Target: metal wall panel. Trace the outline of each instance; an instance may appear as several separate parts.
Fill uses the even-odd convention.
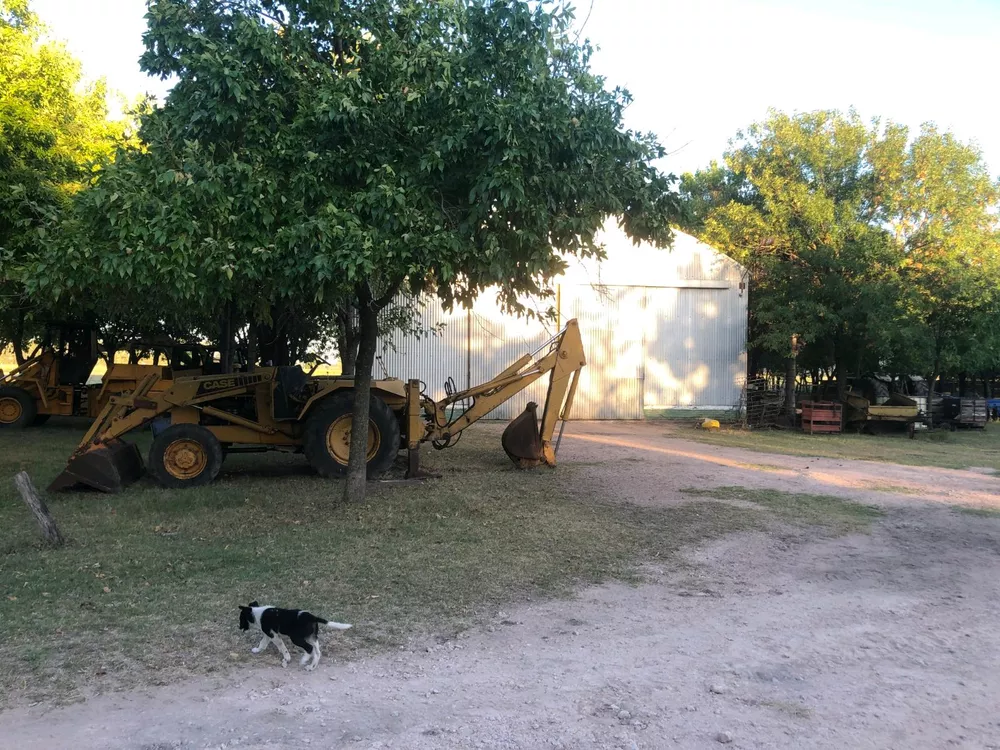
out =
[[[403,335],[398,331],[380,343],[375,369],[375,377],[394,377],[404,380],[415,378],[422,380],[427,386],[426,394],[437,401],[445,397],[444,383],[450,375],[459,389],[469,388],[469,354],[468,350],[469,312],[463,309],[455,309],[449,313],[445,312],[434,298],[425,301],[422,317],[423,327],[428,330],[443,325],[438,334],[420,337]]]
[[[499,305],[494,292],[488,291],[481,295],[474,307],[471,318],[470,354],[471,378],[472,385],[478,385],[493,378],[522,356],[535,350],[558,331],[558,323],[554,320],[548,321],[505,315]],[[549,378],[541,378],[490,413],[488,418],[509,421],[522,412],[529,401],[534,401],[540,406],[544,405]],[[554,298],[548,301],[531,303],[531,308],[542,315],[557,302]]]
[[[401,379],[418,378],[427,385],[426,393],[436,401],[446,397],[444,382],[450,375],[460,390],[488,381],[523,355],[532,352],[558,330],[555,320],[546,323],[503,314],[491,289],[483,293],[472,311],[456,310],[451,313],[444,312],[436,300],[427,300],[422,317],[422,327],[429,329],[444,323],[441,334],[422,337],[404,336],[397,332],[384,341],[379,351],[384,370],[377,364],[375,373],[381,377],[384,373]],[[488,418],[508,421],[522,412],[530,400],[544,405],[548,379],[540,379],[489,414]],[[553,300],[535,303],[531,307],[541,315],[557,302]]]
[[[570,416],[573,420],[638,420],[643,418],[642,398],[643,318],[644,290],[640,287],[617,287],[561,286],[561,320],[575,318],[579,321],[587,363],[583,369]]]
[[[427,301],[422,316],[426,328],[444,324],[440,335],[420,338],[395,334],[379,349],[385,372],[401,379],[416,377],[427,383],[427,394],[438,401],[445,396],[444,380],[451,375],[460,390],[486,381],[555,334],[568,318],[579,319],[587,359],[570,418],[575,419],[643,419],[644,409],[727,408],[737,404],[746,376],[747,299],[739,288],[741,269],[727,258],[708,268],[706,248],[698,243],[686,257],[674,257],[670,278],[645,278],[646,285],[605,286],[564,282],[559,288],[560,324],[503,315],[492,291],[485,292],[471,311],[457,310],[446,314],[435,299]],[[548,378],[544,378],[496,409],[489,418],[510,420],[522,411],[529,400],[544,404]],[[556,299],[531,303],[539,313],[556,304]],[[383,368],[376,364],[376,375],[383,375]],[[641,275],[643,269],[633,269],[633,275]]]
[[[572,256],[565,258],[568,267],[559,284],[589,284],[613,286],[678,287],[721,286],[738,285],[746,274],[742,266],[710,246],[683,232],[676,232],[670,249],[655,247],[647,243],[634,244],[619,227],[607,226],[598,236],[606,248],[607,256],[605,260],[581,259]]]
[[[676,289],[646,289],[644,408],[649,409],[676,408],[728,408],[738,403],[746,372],[746,299],[735,289],[680,288]]]

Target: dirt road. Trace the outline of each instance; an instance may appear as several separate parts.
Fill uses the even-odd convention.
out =
[[[261,668],[220,681],[202,680],[142,694],[112,695],[62,709],[34,708],[0,713],[0,747],[20,750],[214,748],[576,748],[1000,748],[1000,519],[956,512],[949,504],[1000,505],[1000,480],[978,473],[784,457],[709,447],[663,436],[663,430],[647,425],[575,425],[563,444],[562,460],[585,465],[586,480],[623,500],[645,503],[683,503],[682,487],[736,484],[841,495],[879,503],[890,511],[871,533],[818,542],[770,534],[738,534],[686,554],[687,565],[648,571],[650,582],[634,588],[618,584],[581,591],[575,600],[543,603],[496,615],[491,625],[444,644],[416,642],[399,652],[348,664],[337,661],[337,638],[328,638],[324,664],[314,673],[278,668],[276,655],[261,656]],[[905,488],[905,495],[877,490],[884,487]]]

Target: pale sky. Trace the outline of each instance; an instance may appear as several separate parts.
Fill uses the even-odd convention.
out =
[[[865,119],[878,115],[916,128],[930,120],[966,141],[975,141],[982,149],[994,175],[1000,172],[1000,99],[995,92],[996,51],[1000,36],[1000,0],[595,0],[583,33],[599,48],[593,67],[608,79],[608,86],[626,86],[635,99],[627,115],[627,126],[656,133],[672,155],[660,166],[678,174],[705,166],[711,159],[720,157],[737,130],[763,117],[770,106],[790,112],[826,108],[846,110],[853,105]],[[132,97],[147,91],[162,96],[167,89],[161,81],[145,77],[138,68],[146,0],[32,0],[34,9],[82,62],[88,77],[106,77],[110,86]],[[578,0],[578,24],[586,17],[591,0]]]

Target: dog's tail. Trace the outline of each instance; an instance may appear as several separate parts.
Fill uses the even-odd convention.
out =
[[[352,624],[347,624],[328,621],[326,619],[314,616],[315,622],[325,626],[328,628],[336,630],[346,630],[351,628]]]

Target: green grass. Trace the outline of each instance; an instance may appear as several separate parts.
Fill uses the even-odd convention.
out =
[[[738,463],[739,467],[754,471],[762,471],[775,473],[789,471],[786,467],[770,464],[746,463]]]
[[[987,507],[965,506],[957,506],[955,510],[964,514],[982,517],[993,518],[1000,518],[1000,509]]]
[[[832,496],[782,492],[777,490],[747,488],[730,486],[704,489],[686,488],[681,491],[691,496],[712,498],[730,502],[749,503],[769,511],[786,523],[823,529],[837,535],[864,532],[870,529],[873,522],[883,517],[884,513],[878,508]]]
[[[717,432],[694,430],[671,432],[671,436],[678,436],[708,444],[744,449],[765,453],[853,460],[868,460],[918,466],[931,466],[954,469],[976,467],[991,468],[1000,472],[1000,426],[990,425],[984,430],[961,430],[951,433],[937,431],[919,434],[912,440],[903,435],[884,435],[876,436],[851,434],[829,435],[809,435],[798,431],[782,430],[721,430]]]
[[[231,665],[275,664],[274,654],[251,656],[251,639],[237,631],[237,605],[251,600],[305,608],[356,626],[328,641],[331,659],[376,652],[428,634],[445,638],[527,597],[568,595],[578,586],[613,579],[636,581],[642,562],[669,558],[681,547],[761,523],[760,513],[711,501],[694,502],[670,509],[650,509],[610,502],[577,479],[568,463],[553,471],[516,472],[508,463],[495,432],[471,430],[456,449],[425,453],[425,462],[442,472],[444,478],[417,484],[374,484],[367,503],[349,507],[340,501],[341,484],[313,476],[301,456],[274,454],[230,457],[219,480],[205,489],[170,492],[141,481],[119,495],[68,493],[48,497],[50,509],[69,544],[57,550],[43,547],[31,516],[17,497],[9,476],[25,467],[41,489],[59,472],[81,431],[54,420],[44,427],[0,438],[0,702],[67,700],[108,689],[167,683],[191,674],[221,673]]]

